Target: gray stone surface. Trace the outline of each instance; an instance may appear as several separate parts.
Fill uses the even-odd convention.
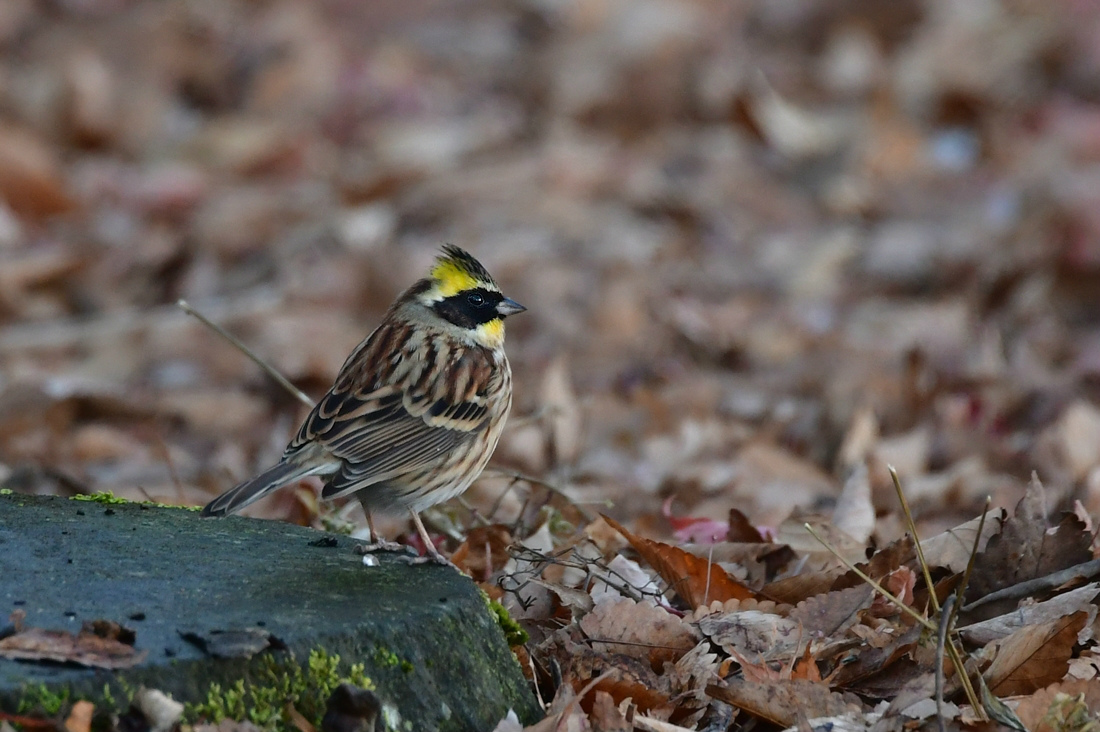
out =
[[[380,555],[381,567],[365,567],[353,550],[355,540],[280,523],[243,518],[201,519],[194,512],[129,504],[113,505],[13,494],[0,497],[0,628],[14,608],[24,609],[28,626],[79,631],[83,620],[113,620],[137,631],[135,647],[149,651],[143,664],[117,673],[50,663],[0,660],[0,706],[11,710],[32,683],[71,688],[76,694],[97,697],[107,683],[118,689],[144,684],[172,693],[175,698],[192,703],[205,698],[211,682],[230,683],[255,671],[258,655],[249,660],[213,658],[183,634],[261,628],[285,644],[288,651],[263,651],[282,655],[290,651],[301,663],[315,647],[339,654],[344,661],[364,662],[380,698],[416,729],[490,730],[511,706],[527,721],[537,715],[537,706],[500,631],[473,582],[447,567],[403,565],[393,556]]]

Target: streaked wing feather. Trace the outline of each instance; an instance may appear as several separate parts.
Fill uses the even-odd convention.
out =
[[[389,355],[394,351],[393,338],[376,339],[373,335],[359,352],[357,362],[345,364],[345,368],[362,376],[371,371],[364,363],[386,363],[366,391],[360,380],[339,379],[333,389],[317,404],[288,448],[286,454],[292,454],[308,443],[319,443],[326,452],[344,463],[339,473],[324,489],[323,498],[330,498],[348,490],[434,467],[440,458],[487,427],[489,414],[485,394],[492,371],[485,356],[465,350],[461,357],[440,360],[448,371],[415,393],[403,393],[398,387],[408,370],[401,360],[390,358],[380,361],[375,358],[376,346],[384,346]]]

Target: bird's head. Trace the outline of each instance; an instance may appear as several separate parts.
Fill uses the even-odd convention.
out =
[[[475,342],[490,348],[502,347],[504,339],[504,319],[527,309],[503,294],[494,279],[480,262],[461,248],[448,244],[443,247],[443,252],[437,259],[429,275],[429,285],[420,295],[420,301],[445,321],[466,331]]]

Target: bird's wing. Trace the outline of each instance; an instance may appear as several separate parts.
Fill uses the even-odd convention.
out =
[[[439,342],[430,350],[433,360],[391,347],[392,341],[376,332],[347,364],[331,391],[316,405],[287,449],[287,456],[315,443],[326,454],[343,461],[339,480],[328,487],[322,497],[330,498],[352,487],[357,488],[435,466],[442,457],[487,427],[489,416],[488,393],[493,373],[491,355],[476,347],[448,348]]]

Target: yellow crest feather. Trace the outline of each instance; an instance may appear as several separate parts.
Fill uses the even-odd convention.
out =
[[[437,283],[433,293],[443,298],[447,298],[465,290],[481,287],[492,289],[498,289],[494,280],[481,263],[466,251],[456,246],[448,244],[442,247],[442,252],[431,272],[431,277]]]
[[[437,288],[440,296],[444,298],[452,296],[464,290],[471,289],[478,286],[478,280],[457,262],[452,259],[441,258],[431,272],[431,277],[438,283]]]

